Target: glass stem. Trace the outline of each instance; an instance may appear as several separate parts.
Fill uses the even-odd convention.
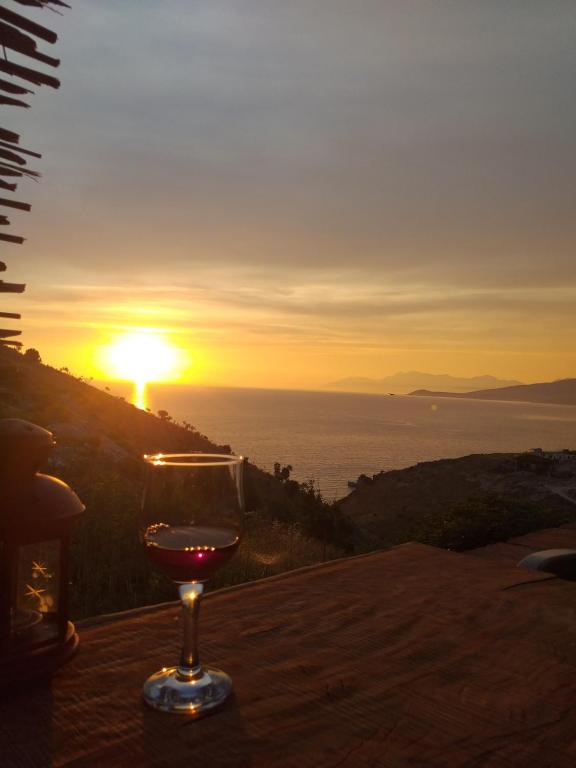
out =
[[[200,672],[200,666],[198,648],[198,629],[200,602],[204,589],[204,584],[199,582],[179,585],[179,592],[182,605],[182,614],[184,639],[178,669],[178,673],[188,676],[192,676]]]

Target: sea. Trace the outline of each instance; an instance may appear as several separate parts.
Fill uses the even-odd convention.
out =
[[[382,471],[404,468],[425,461],[459,457],[475,453],[516,452],[538,447],[551,450],[576,449],[576,406],[566,406],[443,398],[263,389],[159,385],[147,385],[147,405],[154,412],[164,408],[175,421],[187,421],[216,443],[230,445],[235,453],[245,456],[265,470],[272,471],[275,462],[292,466],[292,478],[301,481],[312,481],[328,501],[341,498],[350,492],[348,481],[355,481],[360,474],[372,475]],[[129,395],[129,390],[109,384],[113,394]]]

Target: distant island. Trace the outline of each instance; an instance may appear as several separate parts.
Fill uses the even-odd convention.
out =
[[[576,405],[576,378],[569,378],[551,382],[512,386],[495,389],[488,388],[462,393],[458,393],[447,391],[433,391],[426,389],[418,389],[409,394],[413,396],[442,397],[455,397],[488,400],[515,401],[547,404]]]
[[[433,374],[415,371],[401,372],[379,379],[375,379],[364,377],[351,377],[338,380],[327,385],[328,389],[352,392],[380,394],[408,394],[413,390],[430,389],[456,393],[463,393],[475,390],[482,390],[521,385],[520,381],[501,379],[488,375],[472,377],[458,377],[447,374]]]

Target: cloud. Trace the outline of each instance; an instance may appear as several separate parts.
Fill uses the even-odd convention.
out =
[[[32,290],[25,302],[31,315],[71,324],[91,315],[100,322],[126,322],[137,315],[179,325],[242,329],[251,334],[318,340],[432,339],[444,344],[452,337],[502,335],[517,346],[561,329],[566,336],[576,288],[574,199],[576,172],[576,103],[572,97],[576,50],[572,42],[576,8],[569,0],[455,3],[450,0],[360,0],[292,0],[165,0],[162,4],[148,0],[80,0],[58,21],[63,87],[57,94],[37,93],[34,121],[28,120],[24,143],[43,151],[43,183],[25,191],[34,206],[33,216],[18,219],[29,241],[17,268]],[[8,118],[21,128],[21,115]]]

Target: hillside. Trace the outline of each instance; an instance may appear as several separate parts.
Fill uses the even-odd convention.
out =
[[[277,466],[273,476],[248,462],[245,487],[248,512],[244,540],[238,556],[216,576],[213,588],[256,578],[355,551],[368,551],[411,539],[453,549],[475,547],[574,519],[576,494],[576,468],[528,456],[490,454],[424,463],[408,468],[360,478],[357,489],[334,505],[327,505],[311,485],[291,481],[288,467]],[[72,613],[76,617],[105,613],[174,598],[173,585],[149,565],[138,542],[138,515],[143,483],[143,452],[231,451],[229,446],[216,445],[189,424],[177,424],[164,412],[161,419],[64,372],[59,371],[0,346],[0,417],[24,418],[52,430],[58,443],[49,471],[69,483],[88,507],[75,531],[72,554]]]
[[[461,393],[442,391],[432,391],[425,389],[419,389],[410,393],[413,396],[446,397],[453,397],[492,400],[529,402],[547,404],[576,405],[576,377],[552,382],[513,386],[494,389],[485,389]]]
[[[483,454],[423,463],[406,469],[380,473],[372,478],[359,478],[357,489],[336,504],[344,514],[350,517],[364,536],[364,546],[375,548],[412,540],[458,549],[464,549],[506,539],[530,530],[556,525],[576,518],[576,466],[565,467],[525,455],[499,454]]]
[[[153,570],[143,555],[138,540],[138,513],[143,485],[143,453],[200,451],[230,453],[230,446],[215,444],[189,424],[176,424],[165,414],[159,418],[66,373],[52,368],[5,347],[0,347],[0,418],[24,418],[52,431],[58,444],[48,471],[69,483],[88,507],[76,527],[72,556],[72,611],[77,618],[174,598],[174,585]],[[351,525],[320,498],[312,486],[291,481],[288,472],[279,467],[275,476],[247,463],[245,475],[245,493],[248,512],[246,536],[240,555],[213,580],[215,586],[248,580],[329,557],[344,554],[354,545]]]

